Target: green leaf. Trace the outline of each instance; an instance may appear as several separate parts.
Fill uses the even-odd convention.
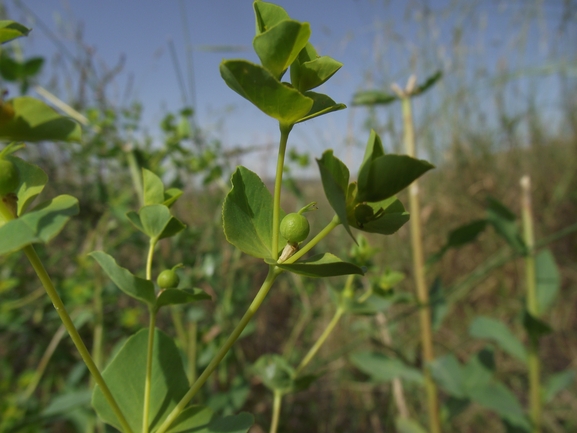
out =
[[[396,95],[381,91],[375,90],[370,90],[368,91],[361,91],[354,94],[352,104],[355,105],[386,105],[391,103],[400,98]]]
[[[129,338],[109,364],[102,374],[120,408],[124,414],[133,431],[137,432],[142,431],[142,421],[143,401],[146,371],[146,356],[148,344],[148,330],[144,329]],[[180,354],[173,340],[161,331],[156,328],[154,336],[152,372],[149,419],[151,428],[158,427],[188,390],[188,381],[183,368]],[[93,392],[92,405],[100,417],[107,423],[122,431],[121,426],[98,386]],[[210,416],[207,412],[202,424],[206,425],[209,420]]]
[[[261,180],[258,175],[244,167],[240,166],[231,176],[232,190],[227,194],[223,207],[223,223],[225,235],[228,241],[244,252],[255,257],[262,258],[272,257],[271,249],[272,241],[272,228],[273,198],[269,191]],[[285,216],[281,211],[280,220]]]
[[[285,20],[290,19],[290,17],[286,11],[281,7],[274,4],[261,1],[255,1],[253,4],[255,14],[256,28],[256,33],[257,35],[267,30]]]
[[[467,394],[465,386],[463,370],[461,365],[455,355],[451,354],[447,354],[434,360],[428,364],[431,374],[434,379],[439,385],[443,389],[452,396],[461,399],[466,398]]]
[[[406,155],[396,155],[391,154],[378,157],[362,167],[358,179],[358,189],[357,202],[377,202],[393,196],[405,188],[415,180],[434,167],[434,166],[426,161],[413,158]]]
[[[44,417],[50,417],[65,414],[80,407],[88,407],[90,403],[92,391],[88,389],[82,389],[84,390],[66,392],[66,393],[52,397],[49,404],[42,410],[41,415]]]
[[[494,381],[484,386],[480,386],[470,389],[468,393],[471,400],[495,412],[514,426],[522,428],[530,432],[530,424],[525,415],[522,407],[514,394],[500,382]]]
[[[551,328],[548,324],[530,314],[526,309],[523,315],[523,325],[525,329],[531,338],[537,339],[552,332]]]
[[[395,428],[398,433],[427,433],[427,430],[423,427],[415,420],[409,418],[401,417],[397,417],[395,420]]]
[[[352,238],[356,241],[350,229],[347,217],[347,195],[349,176],[349,171],[345,164],[333,155],[333,151],[329,149],[323,153],[322,158],[316,160],[319,167],[323,187],[327,200],[339,218],[341,223]]]
[[[405,211],[403,204],[395,197],[391,197],[382,201],[375,203],[367,203],[362,205],[369,206],[373,211],[373,216],[367,222],[360,223],[354,215],[350,215],[348,222],[353,227],[366,232],[389,235],[394,233],[408,221],[410,217],[409,213]]]
[[[255,373],[262,381],[267,388],[273,391],[279,391],[284,393],[288,392],[293,388],[295,371],[293,367],[282,356],[274,354],[267,354],[260,357],[255,363],[252,368]]]
[[[479,234],[483,232],[487,225],[487,220],[483,219],[481,220],[476,220],[465,224],[451,231],[448,236],[445,245],[436,253],[429,258],[427,262],[430,265],[440,260],[445,253],[447,251],[451,248],[458,248],[471,242],[475,241]]]
[[[62,116],[50,107],[41,101],[27,96],[23,96],[4,102],[4,105],[8,105],[12,107],[14,111],[14,116],[6,122],[0,123],[0,139],[16,141],[27,141],[32,142],[46,140],[81,141],[81,129],[78,123],[67,117]]]
[[[113,282],[125,293],[130,296],[143,302],[152,307],[156,301],[154,285],[151,281],[137,277],[125,268],[119,266],[111,256],[101,251],[96,251],[88,254],[95,259]]]
[[[40,57],[35,57],[27,60],[23,65],[23,73],[25,77],[33,76],[39,73],[44,63],[44,58]]]
[[[254,423],[254,418],[251,414],[244,412],[237,415],[232,415],[222,418],[214,417],[212,409],[200,406],[193,406],[184,410],[177,418],[166,433],[247,433],[250,428]]]
[[[165,289],[160,292],[155,303],[157,308],[168,305],[184,304],[196,301],[206,300],[210,300],[213,298],[202,290],[195,288],[187,288],[183,289]]]
[[[443,292],[443,288],[441,279],[438,276],[433,282],[429,290],[429,300],[431,308],[431,320],[433,328],[436,332],[439,329],[444,319],[449,311],[449,307],[445,296]]]
[[[536,255],[535,259],[536,273],[536,280],[537,302],[540,315],[544,313],[551,307],[557,296],[560,288],[560,275],[553,255],[550,249],[545,249]]]
[[[510,330],[505,324],[498,320],[484,316],[477,316],[470,326],[469,333],[472,337],[491,340],[497,344],[502,350],[525,364],[527,361],[527,353],[525,347],[521,342]]]
[[[158,240],[172,218],[170,211],[167,207],[161,204],[154,204],[152,205],[143,206],[138,212],[144,232],[151,238]]]
[[[341,110],[346,108],[346,105],[341,103],[337,103],[328,96],[324,94],[316,93],[311,91],[307,91],[304,95],[309,98],[313,99],[313,105],[307,115],[297,121],[296,123],[301,123],[323,115],[329,113]]]
[[[310,43],[307,43],[290,67],[290,76],[292,85],[300,91],[304,93],[321,85],[336,73],[343,65],[339,62],[328,56],[318,56],[316,51]]]
[[[183,193],[183,191],[177,188],[170,188],[164,192],[164,201],[161,203],[170,208]]]
[[[371,377],[371,379],[377,382],[389,382],[396,378],[398,378],[419,384],[423,384],[423,375],[418,369],[408,366],[398,359],[388,357],[379,353],[363,351],[353,353],[350,357],[352,364],[360,370]]]
[[[159,239],[162,239],[174,236],[175,235],[180,232],[186,228],[186,225],[181,222],[181,221],[174,217],[172,217],[169,221],[167,225],[160,235]]]
[[[550,403],[554,399],[557,394],[568,387],[574,382],[576,374],[574,370],[570,369],[551,375],[544,384],[543,388],[542,399],[544,403]]]
[[[316,255],[304,260],[300,260],[294,263],[290,264],[281,263],[276,265],[280,268],[294,273],[311,277],[326,277],[346,275],[356,274],[360,275],[364,275],[363,269],[354,264],[342,261],[337,257],[329,253],[325,253]]]
[[[264,67],[271,72],[274,77],[279,80],[307,43],[311,33],[309,24],[287,19],[282,21],[256,36],[253,41],[253,46]]]
[[[416,86],[416,87],[411,93],[411,97],[414,96],[420,95],[424,93],[436,83],[442,76],[442,71],[438,71],[429,77],[422,83]]]
[[[377,134],[372,128],[365,148],[365,152],[363,157],[363,161],[359,170],[362,171],[364,167],[368,165],[376,159],[380,157],[385,155],[384,149],[380,138],[378,134]]]
[[[464,385],[467,391],[467,395],[469,395],[470,391],[478,387],[485,386],[492,381],[495,369],[495,365],[494,354],[492,350],[485,348],[478,352],[475,356],[471,356],[463,368]]]
[[[223,79],[230,88],[249,101],[266,114],[278,120],[281,124],[292,125],[308,114],[313,106],[313,100],[303,95],[295,89],[278,81],[268,70],[258,65],[242,60],[224,60],[220,66],[220,72]]]
[[[12,40],[22,36],[27,36],[31,30],[21,24],[14,21],[8,20],[0,20],[0,43],[4,43]]]
[[[8,156],[7,158],[15,164],[20,174],[20,184],[16,192],[18,199],[18,215],[22,216],[36,197],[41,193],[48,180],[46,173],[39,167],[14,156]]]
[[[494,228],[497,233],[516,251],[520,254],[526,255],[527,249],[516,223],[516,218],[515,214],[499,201],[491,197],[487,197],[487,220]]]
[[[78,213],[78,200],[72,196],[66,195],[62,195],[42,203],[32,210],[21,217],[4,223],[0,228],[0,254],[5,254],[16,251],[30,244],[37,243],[47,243],[61,231],[70,218]]]
[[[153,172],[143,168],[142,171],[143,181],[143,185],[144,205],[163,204],[165,199],[164,194],[164,186],[161,179]]]

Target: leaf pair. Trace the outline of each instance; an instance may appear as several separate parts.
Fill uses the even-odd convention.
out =
[[[19,172],[20,178],[19,185],[15,193],[16,198],[5,197],[4,200],[16,210],[18,218],[5,222],[0,216],[0,254],[5,254],[16,251],[30,244],[37,243],[47,243],[61,231],[70,218],[78,213],[78,199],[68,195],[61,195],[38,205],[33,210],[26,212],[32,202],[42,191],[48,179],[44,171],[35,165],[28,163],[18,157],[9,156],[5,157],[15,164]]]
[[[224,60],[220,66],[221,76],[230,88],[249,101],[266,114],[278,120],[281,125],[290,126],[330,112],[345,108],[345,104],[338,104],[326,95],[309,91],[323,84],[343,65],[328,56],[319,57],[315,49],[308,41],[311,33],[309,24],[290,19],[287,13],[279,6],[257,0],[254,4],[257,32],[252,44],[262,64],[258,65],[244,60]],[[281,82],[282,77],[290,66],[291,84]]]
[[[345,164],[333,155],[332,149],[324,152],[322,158],[317,160],[326,197],[348,233],[354,238],[350,229],[351,226],[363,231],[384,234],[393,234],[410,218],[403,206],[394,196],[427,171],[434,167],[430,163],[403,155],[385,155],[381,140],[375,132],[371,131],[358,177],[358,181],[349,184],[349,171]]]
[[[273,198],[269,191],[257,174],[240,165],[231,177],[232,188],[226,197],[223,206],[223,228],[227,240],[244,252],[255,257],[263,259],[268,263],[288,271],[312,277],[322,277],[363,273],[362,269],[355,265],[344,262],[335,256],[327,253],[318,255],[290,264],[278,264],[272,258],[272,231],[279,228],[273,228],[272,218],[273,204]],[[285,216],[281,209],[280,220]]]

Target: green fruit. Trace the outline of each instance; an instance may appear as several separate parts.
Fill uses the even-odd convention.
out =
[[[289,242],[294,243],[298,243],[303,241],[308,235],[310,231],[310,227],[307,219],[303,215],[296,213],[290,213],[283,218],[280,225],[280,232],[283,237]]]
[[[15,164],[11,161],[3,158],[0,161],[0,196],[6,195],[10,193],[14,193],[18,187],[20,182],[20,176],[19,171]]]
[[[361,203],[356,206],[354,210],[354,214],[358,224],[362,229],[362,226],[372,220],[374,216],[374,212],[373,208],[369,205],[364,203]]]
[[[160,273],[157,279],[157,283],[159,287],[164,289],[171,288],[176,288],[180,282],[180,278],[174,270],[170,269],[169,270],[165,270]]]

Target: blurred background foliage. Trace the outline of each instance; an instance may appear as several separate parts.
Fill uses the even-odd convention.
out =
[[[449,232],[465,223],[485,217],[487,196],[493,196],[520,215],[520,177],[531,176],[537,240],[546,241],[557,263],[560,284],[558,298],[544,318],[555,331],[540,341],[544,376],[577,367],[577,236],[575,229],[577,210],[577,2],[569,0],[514,2],[503,34],[494,35],[492,48],[476,42],[487,28],[478,1],[450,1],[442,8],[433,8],[434,2],[410,1],[403,24],[377,18],[372,61],[366,68],[366,89],[388,90],[391,82],[403,83],[415,71],[422,78],[440,68],[444,77],[432,90],[415,101],[418,147],[438,168],[420,181],[425,252],[431,257],[444,245]],[[237,148],[223,140],[218,121],[209,126],[198,125],[193,107],[170,107],[154,136],[142,125],[142,104],[129,98],[120,104],[110,102],[108,91],[123,63],[103,68],[93,62],[90,47],[79,37],[73,59],[27,57],[24,43],[6,47],[0,57],[0,76],[11,93],[52,95],[85,126],[82,144],[41,143],[27,148],[24,157],[44,168],[50,179],[46,194],[66,193],[79,197],[81,213],[49,247],[37,248],[100,366],[118,348],[127,334],[147,325],[145,312],[107,280],[86,254],[95,249],[106,250],[134,272],[144,267],[146,243],[123,215],[138,206],[140,167],[161,175],[167,185],[185,189],[185,197],[176,204],[176,215],[189,226],[181,235],[160,244],[155,273],[182,261],[181,279],[212,294],[214,301],[186,309],[165,310],[157,325],[178,339],[190,378],[206,364],[248,304],[267,270],[225,242],[221,227],[221,207],[233,167],[268,147]],[[377,314],[346,315],[312,367],[323,374],[308,390],[285,397],[280,432],[393,432],[396,413],[390,383],[373,378],[354,366],[350,355],[361,350],[376,350],[420,368],[419,341],[410,265],[408,229],[404,228],[393,237],[365,239],[371,249],[368,277],[354,280],[358,290],[369,287],[386,292]],[[98,429],[89,406],[88,375],[36,279],[20,254],[11,254],[0,261],[0,432],[78,432]],[[255,433],[267,430],[272,398],[250,366],[263,354],[281,353],[292,363],[299,361],[334,313],[331,292],[342,288],[345,279],[322,281],[287,275],[280,279],[257,317],[205,387],[199,399],[225,414],[243,409],[256,415]],[[520,339],[524,339],[520,317],[524,301],[523,263],[492,230],[484,230],[472,244],[449,250],[427,270],[427,281],[436,290],[445,313],[434,337],[437,355],[454,354],[462,363],[488,344],[468,334],[475,316],[486,315],[506,322]],[[313,230],[320,228],[330,215],[314,170],[313,156],[298,146],[288,154],[283,208],[296,210],[314,199],[321,209],[310,216]],[[365,134],[354,133],[320,145],[350,157],[365,143],[369,127],[378,130],[389,150],[402,153],[400,110],[395,106],[350,109],[350,120],[363,119]],[[544,432],[577,431],[577,388],[574,381],[545,406]],[[446,414],[447,432],[505,431],[498,415],[474,404],[457,415]],[[523,405],[527,403],[526,367],[497,347],[495,353],[496,376],[512,390]],[[425,425],[424,394],[419,386],[404,382],[409,414]],[[330,248],[344,258],[352,253],[344,230],[328,238]],[[556,12],[555,32],[538,32],[541,20],[549,20],[553,7]],[[440,45],[439,32],[451,32],[452,46]],[[403,37],[404,25],[417,29],[415,38]],[[392,67],[386,63],[393,52],[401,61]],[[53,77],[43,73],[45,63],[52,62]],[[393,278],[394,289],[387,282],[391,272],[407,278]],[[497,10],[510,2],[494,1]]]

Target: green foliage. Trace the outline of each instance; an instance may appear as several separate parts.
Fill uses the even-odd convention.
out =
[[[559,291],[561,279],[558,268],[551,250],[547,249],[544,249],[536,255],[535,259],[536,273],[536,281],[537,301],[539,310],[539,314],[543,314],[549,310],[555,301]]]
[[[470,325],[469,332],[470,335],[476,338],[487,339],[493,341],[504,351],[517,359],[523,363],[527,363],[527,351],[521,342],[510,330],[505,324],[498,320],[489,317],[481,316],[477,316]]]
[[[366,374],[374,381],[379,382],[389,382],[394,379],[398,378],[418,384],[423,384],[423,376],[420,370],[416,368],[407,365],[399,359],[393,358],[377,353],[376,352],[354,352],[349,358],[353,365]]]
[[[27,28],[21,24],[14,21],[8,20],[0,20],[0,43],[5,43],[22,36],[27,36],[31,30]]]
[[[302,275],[312,277],[326,277],[355,274],[362,275],[364,274],[363,269],[351,263],[344,262],[332,254],[328,253],[324,253],[313,256],[307,259],[301,260],[291,264],[282,263],[276,264],[279,268]]]

